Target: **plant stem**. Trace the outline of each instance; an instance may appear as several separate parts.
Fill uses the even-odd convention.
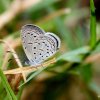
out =
[[[90,47],[93,48],[95,46],[96,42],[96,19],[95,12],[95,8],[93,0],[90,0],[90,9],[91,13],[90,18]]]

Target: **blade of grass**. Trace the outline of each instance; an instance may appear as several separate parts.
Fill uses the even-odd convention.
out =
[[[22,86],[19,90],[18,94],[17,95],[17,100],[20,100],[21,98],[21,97],[23,90],[24,86]],[[23,82],[22,80],[21,84]]]
[[[84,57],[80,55],[85,55],[90,51],[89,47],[85,46],[87,47],[84,47],[71,51],[64,54],[60,56],[57,60],[63,60],[71,62],[81,62],[83,58]]]
[[[41,72],[47,68],[48,67],[42,67],[42,68],[33,73],[26,81],[26,82],[21,84],[19,87],[21,87],[31,80],[36,76],[41,73]]]
[[[4,87],[5,87],[9,100],[17,100],[17,99],[9,84],[7,80],[6,79],[6,78],[1,69],[0,70],[0,76]]]
[[[95,12],[95,8],[93,0],[90,0],[90,9],[91,13],[90,18],[90,35],[91,33],[90,38],[90,47],[93,48],[95,46],[96,42],[96,19]]]
[[[5,90],[4,91],[4,87],[1,93],[0,91],[0,100],[3,100],[4,98],[7,94]],[[0,85],[1,85],[1,84],[0,83]],[[3,86],[2,85],[2,87],[3,87]]]

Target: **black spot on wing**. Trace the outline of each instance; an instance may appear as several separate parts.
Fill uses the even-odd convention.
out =
[[[33,48],[36,49],[36,47]]]
[[[27,43],[30,44],[34,44],[32,43]]]
[[[41,55],[41,54],[42,53],[38,54]]]

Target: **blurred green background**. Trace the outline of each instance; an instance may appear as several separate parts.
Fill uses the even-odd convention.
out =
[[[61,48],[54,57],[57,59],[57,62],[49,66],[44,69],[35,71],[30,74],[27,78],[27,83],[19,88],[18,87],[23,84],[23,81],[20,74],[12,75],[5,75],[1,72],[5,70],[17,68],[18,66],[14,58],[11,53],[7,52],[10,48],[4,43],[0,43],[0,80],[0,100],[99,100],[100,98],[100,42],[99,44],[100,36],[100,0],[94,0],[95,9],[96,13],[92,16],[96,16],[96,40],[97,42],[92,49],[90,43],[91,36],[90,23],[91,23],[90,16],[91,14],[90,9],[90,5],[89,0],[0,0],[0,42],[2,38],[5,41],[16,51],[19,58],[24,67],[25,60],[27,59],[23,50],[21,42],[20,34],[20,30],[23,25],[28,24],[33,24],[37,25],[43,29],[47,32],[52,32],[56,34],[60,37],[61,41]],[[92,41],[96,41],[93,38]]]

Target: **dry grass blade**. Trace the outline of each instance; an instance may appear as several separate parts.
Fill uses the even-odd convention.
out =
[[[29,73],[37,70],[41,68],[41,67],[45,67],[50,65],[51,64],[56,62],[56,59],[54,58],[46,62],[41,65],[35,66],[31,66],[19,68],[14,69],[6,71],[4,71],[4,74],[17,74],[22,73],[22,71],[25,73]]]
[[[3,63],[1,68],[3,69],[1,70],[7,70],[7,64],[10,58],[10,54],[8,53],[6,54],[5,55],[5,56],[3,60]]]
[[[0,42],[2,42],[6,44],[9,48],[12,53],[12,54],[14,57],[19,67],[22,68],[23,67],[15,51],[10,45],[11,44],[9,44],[5,41],[4,40],[0,40]],[[22,74],[24,81],[26,81],[26,77],[24,73],[23,72],[22,70]]]

